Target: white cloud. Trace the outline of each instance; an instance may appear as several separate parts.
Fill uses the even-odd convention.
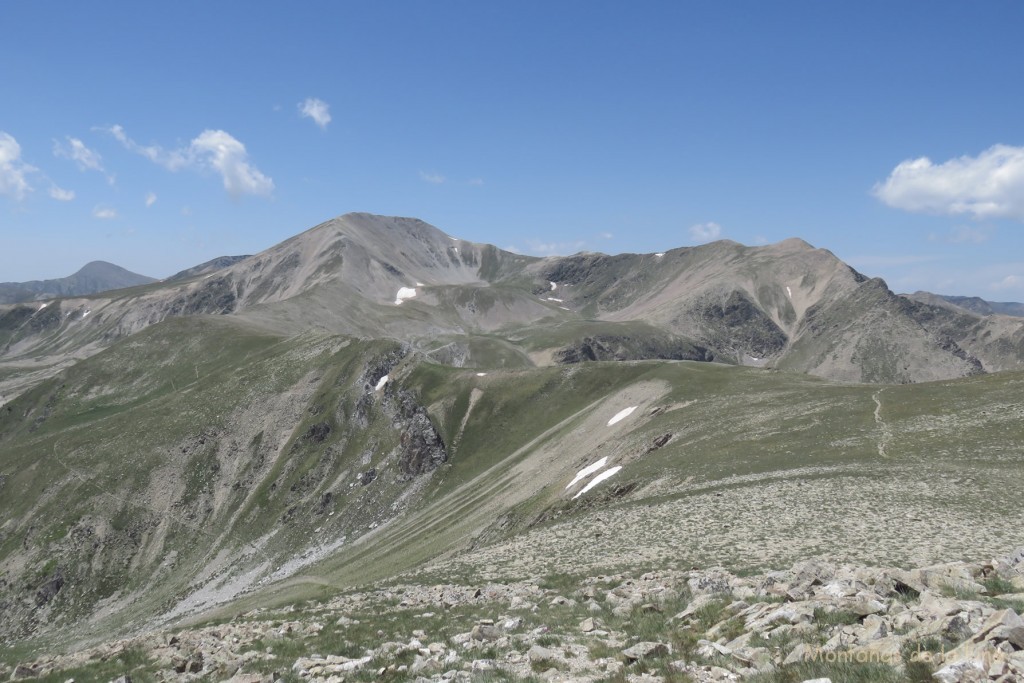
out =
[[[243,194],[268,195],[274,190],[274,182],[249,163],[247,153],[243,144],[226,132],[219,130],[207,130],[193,140],[190,147],[203,162],[209,164],[221,174],[225,190],[234,198]]]
[[[126,148],[143,156],[153,162],[171,171],[177,171],[194,163],[195,161],[190,152],[190,148],[167,150],[158,145],[145,146],[136,142],[127,135],[123,127],[118,124],[102,130],[109,133]]]
[[[143,146],[131,139],[119,124],[105,129],[127,148],[172,171],[177,171],[183,168],[211,168],[221,176],[225,190],[233,197],[249,194],[266,196],[271,194],[274,188],[273,180],[261,172],[249,162],[248,155],[244,144],[223,130],[205,130],[184,148],[166,150],[158,145]]]
[[[65,138],[68,144],[64,145],[54,139],[53,152],[55,156],[73,160],[81,171],[93,171],[105,173],[101,156],[95,151],[90,149],[79,139],[69,136]]]
[[[1021,288],[1024,284],[1024,277],[1016,275],[1008,275],[996,282],[991,283],[990,288],[993,290],[998,291]]]
[[[329,112],[329,105],[321,99],[309,97],[298,105],[301,117],[312,119],[320,128],[325,130],[332,118]]]
[[[689,229],[689,233],[692,239],[698,242],[709,242],[718,239],[721,233],[721,226],[713,222],[708,222],[692,225]]]
[[[157,195],[153,192],[148,192],[145,197],[144,201],[147,208],[151,207],[157,200]]]
[[[467,181],[469,185],[474,186],[483,186],[484,184],[484,180],[480,178],[474,178]]]
[[[889,206],[912,212],[959,215],[970,215],[978,219],[1007,218],[1024,221],[1024,147],[996,144],[975,157],[965,156],[936,164],[926,157],[902,161],[891,173],[884,183],[877,183],[872,191],[877,198]]]
[[[75,192],[70,190],[66,190],[54,185],[50,187],[49,192],[50,197],[58,201],[64,202],[73,200],[75,197]]]
[[[0,130],[0,195],[19,201],[32,189],[25,176],[37,169],[21,161],[21,149],[14,137]]]
[[[421,179],[426,182],[433,184],[442,184],[446,182],[446,177],[436,172],[428,172],[420,171],[419,174]]]
[[[613,239],[614,235],[611,232],[607,231],[603,231],[598,234],[598,235],[601,239],[608,240]]]
[[[113,208],[97,205],[93,210],[92,214],[95,218],[102,219],[113,219],[117,217],[117,211]]]

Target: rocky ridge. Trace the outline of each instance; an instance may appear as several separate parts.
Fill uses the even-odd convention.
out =
[[[741,577],[719,568],[605,574],[578,579],[563,576],[536,577],[502,584],[451,583],[432,585],[401,583],[348,593],[325,602],[273,610],[256,609],[221,623],[169,632],[149,633],[70,654],[47,656],[0,668],[0,674],[13,680],[71,675],[82,681],[102,673],[162,681],[229,680],[235,682],[401,680],[432,681],[509,680],[589,681],[823,681],[859,670],[872,681],[933,680],[943,683],[1023,680],[1024,672],[1024,548],[1010,555],[984,563],[954,562],[909,570],[803,561],[786,570]]]
[[[480,367],[508,362],[542,364],[599,360],[678,359],[711,360],[804,373],[850,382],[913,383],[1024,368],[1024,320],[1001,315],[985,315],[941,301],[918,301],[893,294],[882,280],[861,275],[829,252],[796,239],[754,248],[724,241],[657,254],[580,254],[564,257],[533,258],[459,239],[417,219],[348,213],[321,224],[251,257],[222,257],[147,287],[104,295],[77,296],[71,288],[54,293],[44,322],[40,305],[0,305],[0,394],[15,395],[58,370],[70,357],[83,358],[169,318],[205,315],[229,316],[282,336],[313,330],[370,338],[398,338],[428,349],[440,338],[469,340],[475,335],[500,335],[505,346],[497,357],[483,350],[461,361]],[[509,344],[511,337],[533,337],[534,349]]]

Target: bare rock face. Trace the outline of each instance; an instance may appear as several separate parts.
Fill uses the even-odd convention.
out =
[[[399,469],[406,480],[433,471],[446,462],[448,458],[446,446],[430,420],[425,408],[417,403],[411,393],[403,392],[400,396],[400,415],[404,426],[400,439]]]
[[[589,361],[664,360],[677,360],[710,361],[714,359],[713,353],[706,348],[674,336],[610,335],[595,335],[582,338],[570,345],[556,351],[553,357],[554,362],[560,364],[570,364]]]
[[[717,335],[719,346],[731,346],[758,358],[776,354],[784,348],[788,340],[786,335],[770,317],[741,292],[733,291],[724,301],[707,303],[700,311],[701,316],[710,329]]]
[[[51,577],[40,586],[36,593],[35,600],[37,607],[43,606],[55,597],[60,591],[64,585],[65,581],[63,574],[58,569]]]
[[[223,315],[232,313],[237,309],[238,299],[236,290],[231,279],[227,277],[219,277],[205,282],[197,288],[181,295],[171,302],[168,308],[168,315],[181,315],[214,314]]]

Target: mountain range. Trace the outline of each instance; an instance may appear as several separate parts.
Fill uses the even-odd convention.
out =
[[[70,276],[54,279],[23,282],[0,282],[0,304],[18,303],[72,296],[79,296],[145,284],[156,281],[152,278],[134,273],[114,264],[103,261],[92,261]]]
[[[750,572],[816,557],[863,562],[925,563],[1024,546],[1015,491],[1024,483],[1019,453],[1024,319],[893,294],[882,280],[863,276],[827,251],[796,239],[756,248],[725,241],[657,253],[535,258],[464,240],[415,219],[347,213],[253,256],[224,259],[168,279],[109,292],[0,306],[0,637],[8,647],[65,648],[142,630],[330,597],[355,587],[471,576],[501,582],[558,572],[719,565]]]
[[[369,338],[405,339],[424,352],[467,366],[492,363],[496,354],[509,367],[587,360],[696,359],[773,368],[846,381],[909,383],[1020,368],[1024,338],[1024,322],[1005,316],[982,314],[939,298],[901,297],[891,292],[882,280],[861,275],[827,251],[794,239],[763,247],[747,247],[727,240],[655,254],[581,254],[537,259],[454,238],[419,220],[350,214],[315,227],[255,256],[218,258],[158,284],[88,297],[67,297],[44,309],[18,306],[0,309],[0,360],[33,354],[37,367],[60,367],[65,356],[79,357],[170,317],[200,314],[228,315],[277,335],[304,329]]]

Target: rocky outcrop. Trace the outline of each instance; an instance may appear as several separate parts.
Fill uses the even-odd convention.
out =
[[[884,680],[993,681],[1008,683],[1024,679],[1024,593],[995,594],[1023,588],[1024,550],[981,565],[957,562],[909,570],[842,565],[812,559],[788,569],[755,576],[738,576],[719,568],[592,576],[546,589],[539,580],[473,586],[411,583],[345,594],[326,603],[274,610],[257,609],[224,624],[169,633],[152,633],[67,655],[44,657],[0,672],[21,678],[54,677],[66,669],[107,665],[128,653],[145,654],[149,675],[160,680],[193,680],[201,677],[250,683],[275,680],[285,670],[307,681],[337,682],[352,674],[420,681],[472,681],[488,670],[512,680],[538,674],[549,680],[593,681],[610,678],[651,681],[675,680],[682,674],[699,683],[731,681],[772,674],[783,680],[824,681],[813,672],[872,671]],[[323,650],[325,643],[339,643],[334,650]]]
[[[238,294],[231,278],[223,276],[208,280],[198,287],[180,295],[168,304],[167,315],[173,316],[182,315],[212,314],[225,315],[234,312],[238,306]]]
[[[686,340],[671,336],[613,335],[595,335],[584,337],[573,343],[554,352],[553,361],[557,364],[570,364],[591,361],[673,360],[710,361],[715,358],[709,350]]]
[[[710,332],[710,336],[720,348],[731,349],[759,358],[773,355],[779,352],[786,346],[787,336],[768,315],[742,292],[733,291],[722,301],[709,301],[698,309],[698,313]]]
[[[399,408],[398,414],[402,431],[400,438],[398,465],[403,477],[408,479],[431,472],[448,460],[447,448],[442,438],[433,425],[425,408],[417,402],[415,396],[406,390],[398,394]]]

